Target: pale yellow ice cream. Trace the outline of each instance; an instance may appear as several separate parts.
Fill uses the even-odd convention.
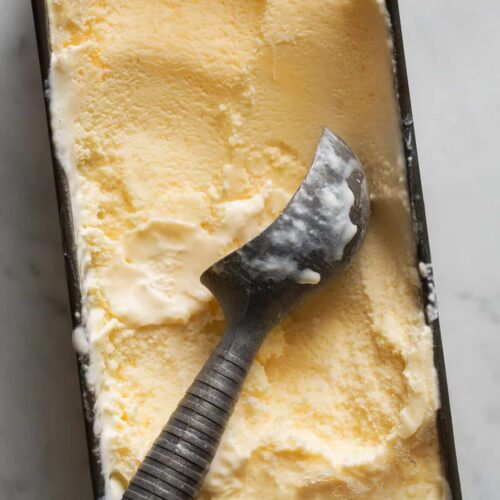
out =
[[[215,344],[223,328],[223,317],[217,303],[199,283],[199,274],[215,260],[259,232],[280,212],[306,173],[324,124],[344,138],[359,156],[367,171],[372,199],[371,224],[363,248],[350,269],[271,333],[258,355],[201,494],[202,499],[435,499],[445,497],[435,427],[435,411],[438,405],[431,334],[422,314],[405,180],[386,13],[377,0],[49,0],[53,56],[50,84],[54,137],[58,153],[70,180],[84,294],[84,329],[75,333],[76,345],[91,356],[88,376],[96,391],[96,422],[108,499],[118,499],[147,450]]]

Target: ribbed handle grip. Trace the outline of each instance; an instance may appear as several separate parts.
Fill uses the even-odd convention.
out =
[[[194,499],[200,489],[211,462],[215,454],[228,420],[231,415],[249,367],[249,363],[233,353],[222,350],[216,350],[209,359],[181,401],[139,468],[122,499],[129,500],[162,500]]]

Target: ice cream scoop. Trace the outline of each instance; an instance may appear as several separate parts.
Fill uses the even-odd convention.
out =
[[[226,321],[225,331],[218,345],[188,390],[138,469],[123,497],[129,500],[164,499],[191,499],[196,497],[216,451],[254,357],[270,330],[300,305],[305,298],[335,278],[350,262],[359,248],[367,227],[370,211],[367,183],[361,164],[350,148],[337,135],[324,128],[313,163],[298,190],[278,218],[257,237],[214,264],[202,274],[201,281],[214,295],[222,307]]]

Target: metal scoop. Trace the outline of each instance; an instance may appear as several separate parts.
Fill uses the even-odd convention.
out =
[[[123,497],[128,500],[165,499],[194,499],[203,483],[254,357],[270,330],[294,310],[308,296],[332,280],[348,265],[360,246],[368,224],[370,209],[367,184],[361,164],[349,147],[328,129],[324,129],[312,165],[297,192],[277,219],[257,237],[213,265],[201,275],[201,281],[214,295],[222,306],[226,320],[225,331],[218,345],[188,390],[140,466]]]

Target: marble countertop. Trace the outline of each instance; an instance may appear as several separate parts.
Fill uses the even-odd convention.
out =
[[[500,129],[500,67],[498,63],[500,4],[497,0],[482,0],[480,8],[465,0],[400,0],[427,212],[464,499],[487,500],[498,498],[500,453],[500,293],[499,249],[500,177],[497,135]],[[0,0],[0,307],[1,332],[0,337],[0,498],[11,500],[91,499],[91,494],[76,367],[70,336],[71,330],[43,103],[30,3],[26,0]]]

